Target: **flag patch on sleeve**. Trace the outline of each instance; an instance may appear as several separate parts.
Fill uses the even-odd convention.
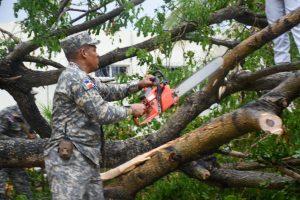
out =
[[[87,90],[92,89],[90,88],[95,88],[95,84],[89,79],[84,79],[83,84],[84,89]]]

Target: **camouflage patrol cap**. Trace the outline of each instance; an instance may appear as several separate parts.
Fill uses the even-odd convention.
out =
[[[84,31],[79,33],[71,35],[61,40],[60,41],[61,46],[64,51],[65,54],[72,53],[76,52],[79,48],[86,44],[92,45],[96,45],[100,43],[100,41],[92,38],[91,37],[87,31]]]

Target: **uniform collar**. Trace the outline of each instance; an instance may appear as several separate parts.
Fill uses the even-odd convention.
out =
[[[70,67],[76,68],[86,73],[80,66],[80,65],[74,62],[70,61],[69,64]]]

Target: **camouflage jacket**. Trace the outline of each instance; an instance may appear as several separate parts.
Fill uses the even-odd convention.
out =
[[[4,109],[0,111],[0,140],[6,139],[17,138],[27,138],[27,133],[29,132],[30,128],[30,127],[23,117],[17,105],[13,106],[11,106]]]
[[[91,77],[76,64],[72,62],[70,62],[68,67],[61,74],[58,81],[54,96],[53,105],[53,118],[52,133],[50,141],[45,150],[45,156],[54,148],[57,148],[59,143],[64,136],[68,137],[79,151],[97,165],[99,164],[101,141],[101,136],[100,125],[112,123],[116,122],[128,116],[128,109],[124,107],[114,105],[108,102],[122,99],[134,92],[138,91],[138,87],[137,84],[105,84],[100,81],[100,79]]]

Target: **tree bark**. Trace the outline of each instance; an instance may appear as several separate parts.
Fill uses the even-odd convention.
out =
[[[30,140],[20,139],[16,139],[14,140],[0,140],[0,159],[1,159],[0,163],[0,168],[4,168],[8,166],[5,164],[8,164],[10,168],[11,167],[19,168],[32,167],[31,163],[35,163],[34,167],[35,166],[44,167],[44,158],[43,153],[44,149],[44,145],[47,141],[47,139],[40,139]]]
[[[212,185],[220,187],[236,187],[234,188],[241,187],[259,188],[278,189],[283,189],[287,184],[291,183],[295,180],[287,176],[282,176],[274,173],[255,171],[245,171],[247,170],[242,171],[233,169],[227,169],[222,167],[220,168],[216,166],[216,163],[214,163],[210,160],[206,160],[200,159],[201,160],[194,161],[190,163],[183,168],[181,168],[182,171],[191,177]]]
[[[234,188],[241,187],[259,188],[278,189],[284,189],[288,184],[293,182],[294,180],[293,179],[286,176],[282,176],[272,173],[265,172],[249,171],[242,171],[226,169],[217,169],[217,168],[211,171],[211,175],[207,181],[223,187],[236,187]]]

